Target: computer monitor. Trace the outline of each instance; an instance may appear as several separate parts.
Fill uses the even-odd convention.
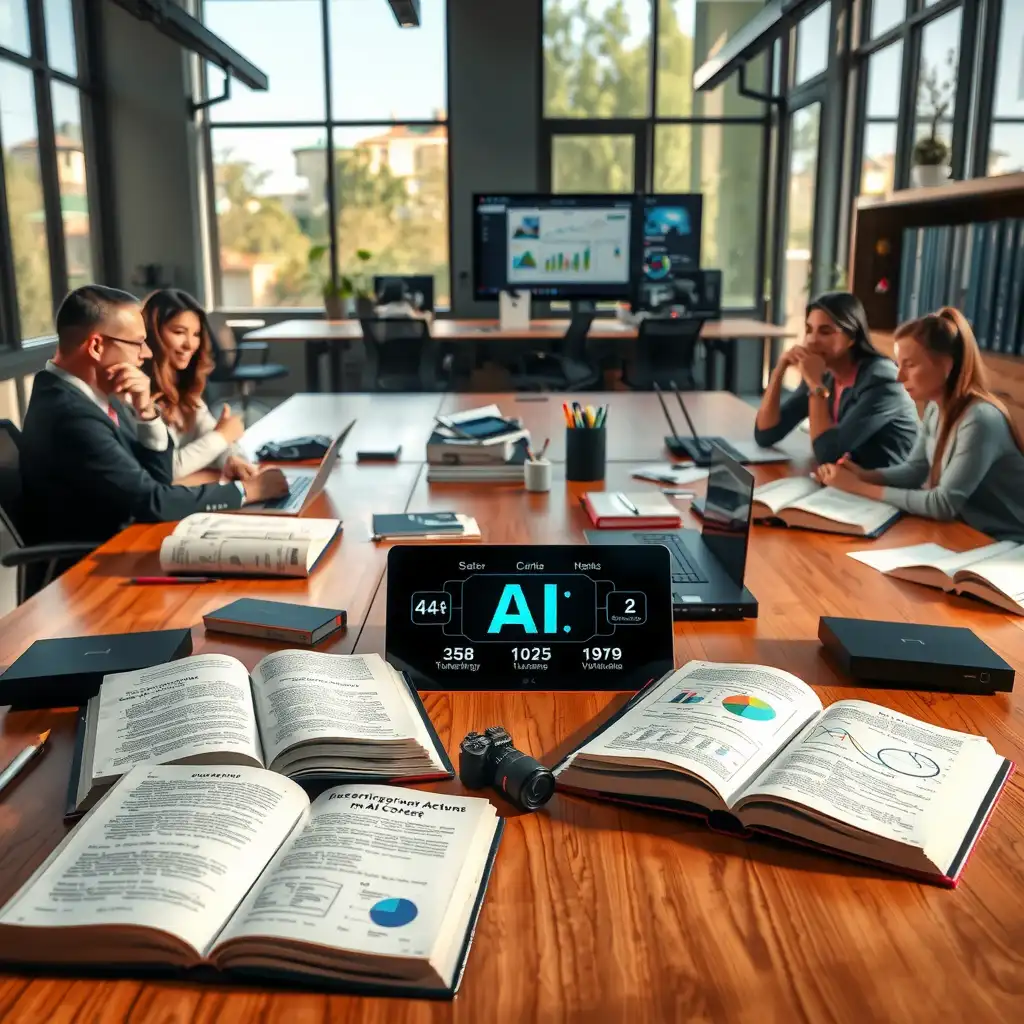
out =
[[[743,585],[752,515],[754,480],[752,474],[715,445],[713,450],[703,514],[702,534],[703,540],[735,583]]]
[[[641,282],[639,298],[634,300],[634,305],[649,312],[684,317],[692,317],[704,319],[717,319],[721,318],[722,296],[722,271],[709,269],[705,270],[683,271],[662,282]]]
[[[627,299],[631,297],[634,238],[635,196],[623,195],[487,194],[474,196],[474,291],[476,299],[495,299],[502,290],[524,290],[541,299]]]
[[[664,194],[660,195],[642,195],[637,197],[637,230],[635,236],[634,260],[639,269],[638,279],[639,295],[634,298],[644,309],[671,303],[672,284],[680,274],[696,271],[700,267],[701,247],[702,194]]]
[[[374,293],[378,303],[397,302],[405,301],[421,312],[434,312],[434,278],[430,275],[376,275],[373,280]]]

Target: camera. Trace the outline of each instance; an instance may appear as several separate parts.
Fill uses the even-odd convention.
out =
[[[479,789],[489,785],[500,791],[509,801],[522,810],[531,811],[543,806],[554,794],[555,782],[552,772],[535,759],[515,748],[511,737],[504,728],[497,726],[486,729],[484,733],[470,732],[460,744],[459,777],[468,789]]]

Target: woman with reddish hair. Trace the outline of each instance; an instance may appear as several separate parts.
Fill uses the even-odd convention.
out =
[[[203,469],[216,468],[228,479],[247,480],[259,471],[233,448],[245,429],[243,421],[225,403],[218,419],[214,417],[201,397],[214,363],[211,354],[210,326],[204,310],[191,295],[181,289],[160,289],[146,299],[143,309],[147,332],[147,344],[153,355],[146,368],[174,445],[173,474],[176,480]]]
[[[900,326],[895,334],[899,378],[912,399],[924,405],[923,430],[907,461],[884,469],[864,470],[846,458],[818,468],[819,481],[849,492],[884,501],[910,513],[939,520],[959,519],[997,539],[1024,541],[1024,437],[1003,403],[989,389],[977,341],[966,318],[959,310],[948,307]]]

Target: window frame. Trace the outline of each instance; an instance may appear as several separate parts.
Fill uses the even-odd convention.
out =
[[[657,88],[659,65],[660,0],[650,0],[650,24],[647,92],[649,112],[643,116],[607,118],[583,117],[548,117],[545,107],[544,70],[544,28],[545,0],[537,0],[541,27],[538,84],[538,180],[542,191],[553,189],[552,166],[553,138],[557,135],[634,135],[634,193],[654,193],[655,144],[656,128],[667,125],[708,126],[754,125],[762,127],[761,164],[759,176],[758,237],[762,237],[766,225],[770,176],[772,115],[770,104],[765,103],[761,115],[705,116],[669,116],[657,114]],[[755,300],[750,305],[730,307],[722,311],[732,314],[765,314],[765,280],[768,256],[763,245],[756,248],[755,275],[751,290]],[[765,54],[765,89],[769,89],[773,73],[773,50]]]
[[[447,98],[448,87],[451,80],[450,12],[448,2],[444,3],[445,31],[445,118],[388,120],[372,119],[335,119],[333,109],[331,30],[331,0],[319,0],[323,57],[324,118],[320,119],[270,120],[237,121],[216,119],[216,103],[203,108],[198,124],[200,158],[203,162],[204,194],[202,198],[205,216],[203,254],[205,276],[214,307],[232,312],[274,312],[285,307],[224,307],[223,302],[223,281],[216,197],[215,163],[212,142],[212,131],[222,129],[269,130],[297,128],[323,131],[325,139],[328,204],[327,241],[331,267],[337,269],[339,249],[338,221],[340,209],[337,201],[335,131],[352,128],[443,127],[446,132],[446,203],[447,259],[449,274],[449,306],[437,306],[435,312],[449,312],[454,299],[455,282],[452,275],[453,213],[452,209],[451,126]],[[210,99],[206,72],[200,67],[195,89],[203,102]],[[286,308],[292,312],[311,311],[322,307],[297,306]],[[197,0],[197,18],[203,22],[204,0]]]
[[[50,67],[47,54],[44,0],[25,0],[30,43],[28,56],[0,46],[0,59],[28,70],[32,77],[45,228],[48,249],[51,298],[54,310],[68,289],[67,261],[51,91],[52,83],[59,82],[74,88],[79,99],[89,210],[90,253],[94,279],[103,279],[108,263],[104,239],[109,236],[104,220],[105,188],[97,158],[96,132],[98,107],[94,70],[94,45],[81,0],[71,0],[71,5],[77,72],[74,76]],[[52,343],[53,334],[30,338],[22,336],[13,257],[0,257],[0,334],[9,340],[4,350],[30,349]],[[10,235],[10,215],[7,203],[5,168],[0,159],[0,249],[5,254],[11,254]],[[0,153],[4,142],[0,137]]]

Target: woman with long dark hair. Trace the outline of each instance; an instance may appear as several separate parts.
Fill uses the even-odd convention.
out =
[[[146,299],[143,309],[147,332],[147,344],[153,355],[147,366],[154,395],[158,395],[162,414],[175,445],[173,468],[174,478],[179,479],[206,468],[219,468],[225,477],[244,481],[256,474],[257,469],[232,448],[245,430],[243,421],[225,403],[218,419],[213,416],[202,397],[207,379],[214,365],[211,353],[210,327],[205,311],[189,293],[174,288],[155,291]]]
[[[996,539],[1024,541],[1024,436],[1004,405],[989,389],[977,341],[966,318],[959,310],[949,307],[902,325],[895,334],[900,380],[913,400],[926,404],[923,432],[906,461],[885,469],[868,470],[852,459],[818,468],[820,482],[854,493],[884,501],[913,514],[940,520],[960,519]]]
[[[775,368],[757,414],[754,440],[765,447],[782,439],[807,418],[814,452],[818,464],[834,463],[849,454],[861,467],[875,468],[899,463],[909,455],[917,437],[920,422],[913,403],[896,379],[896,365],[872,345],[864,306],[853,294],[833,291],[819,296],[807,305],[804,342],[786,351]],[[796,390],[782,400],[783,375],[790,366],[798,368],[803,379]]]

